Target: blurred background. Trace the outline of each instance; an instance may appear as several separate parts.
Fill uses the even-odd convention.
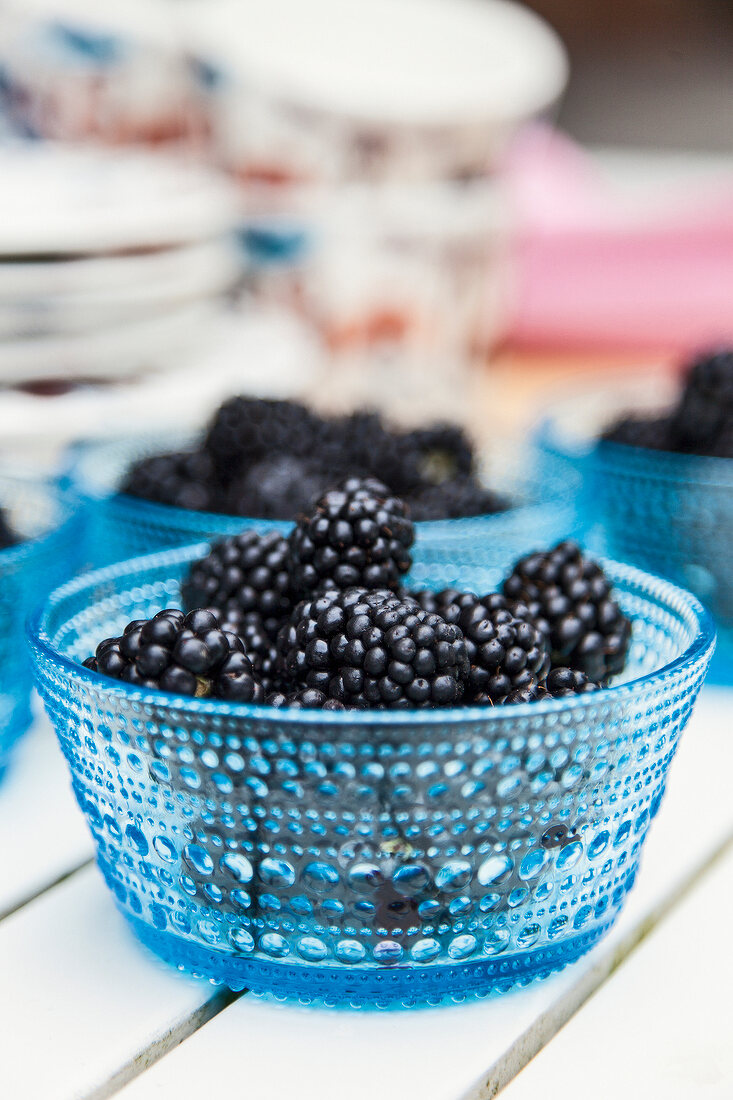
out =
[[[51,464],[71,440],[123,430],[200,425],[229,393],[303,397],[323,409],[379,408],[400,423],[447,417],[466,424],[479,441],[521,435],[548,403],[573,387],[599,384],[623,399],[627,379],[640,373],[665,379],[693,350],[733,338],[733,11],[723,0],[619,0],[582,5],[566,0],[175,0],[0,0],[0,386],[1,446]]]

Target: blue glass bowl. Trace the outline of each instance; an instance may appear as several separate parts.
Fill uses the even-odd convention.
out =
[[[568,439],[554,423],[543,424],[537,442],[545,458],[566,458],[584,479],[580,505],[581,526],[586,541],[602,552],[665,577],[691,590],[712,609],[718,626],[719,648],[715,663],[715,677],[733,683],[733,460],[663,452],[603,441]]]
[[[293,524],[288,522],[197,512],[155,503],[115,492],[130,464],[145,454],[189,446],[194,442],[193,436],[169,433],[164,436],[141,436],[98,443],[78,444],[68,453],[61,480],[89,501],[90,518],[86,554],[89,565],[100,566],[156,550],[177,547],[196,541],[232,534],[247,528],[288,532]],[[529,458],[523,462],[513,458],[491,464],[491,486],[517,505],[504,513],[416,524],[420,541],[438,548],[450,539],[462,544],[481,540],[485,553],[498,566],[515,559],[539,545],[549,545],[576,532],[580,477],[563,458],[548,457],[539,467]]]
[[[643,841],[664,793],[667,770],[704,677],[715,643],[711,619],[693,596],[626,566],[609,565],[619,600],[635,623],[627,682],[587,696],[517,706],[395,712],[312,712],[191,699],[142,690],[90,673],[79,664],[103,637],[119,633],[127,622],[179,602],[179,579],[203,545],[148,556],[86,575],[58,589],[29,625],[37,682],[70,768],[74,791],[96,841],[98,862],[120,908],[143,943],[172,965],[233,987],[330,1002],[406,1004],[512,988],[557,971],[586,952],[611,927],[636,876]],[[447,550],[441,563],[431,563],[431,584],[485,584],[481,562],[454,560]]]
[[[0,474],[0,505],[7,510],[11,526],[24,540],[0,552],[0,776],[6,768],[12,746],[31,723],[30,698],[33,681],[31,665],[25,642],[25,622],[27,615],[54,586],[74,572],[78,563],[82,518],[72,494],[57,491],[51,484],[37,479]]]

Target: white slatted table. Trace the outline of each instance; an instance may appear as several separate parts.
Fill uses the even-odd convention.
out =
[[[733,889],[733,692],[706,687],[672,767],[667,794],[648,841],[638,882],[614,931],[590,955],[551,980],[508,995],[447,1008],[382,1013],[307,1008],[246,995],[235,997],[166,968],[136,944],[90,860],[91,845],[71,795],[64,762],[42,717],[26,739],[0,792],[0,971],[3,995],[0,1013],[0,1097],[9,1100],[163,1100],[222,1096],[236,1100],[476,1100],[502,1093],[509,1100],[589,1095],[596,1100],[641,1100],[651,1096],[733,1098],[733,960],[729,931]]]

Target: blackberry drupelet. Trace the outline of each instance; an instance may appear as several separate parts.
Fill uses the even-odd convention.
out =
[[[612,596],[610,583],[599,565],[583,555],[578,545],[566,540],[547,552],[534,552],[517,562],[511,574],[504,582],[503,591],[507,597],[525,602],[537,625],[549,637],[552,665],[569,667],[579,670],[595,682],[603,682],[623,669],[631,637],[631,624]]]
[[[551,670],[544,681],[537,685],[518,689],[510,693],[504,701],[508,704],[522,703],[551,698],[563,698],[600,690],[601,685],[592,681],[583,673],[577,670],[563,667],[558,667]]]
[[[733,348],[723,348],[701,356],[692,363],[687,374],[684,387],[676,408],[672,413],[671,427],[680,449],[704,455],[714,453],[720,436],[733,421]]]
[[[460,702],[468,669],[465,641],[459,628],[444,621],[440,616],[423,611],[411,600],[402,601],[389,591],[352,589],[341,593],[333,591],[297,607],[291,626],[282,630],[278,640],[278,648],[285,671],[302,686],[313,687],[348,707],[388,709],[453,705]]]
[[[300,709],[316,709],[334,711],[341,711],[346,709],[344,705],[337,700],[328,698],[323,692],[313,688],[303,688],[288,692],[276,691],[266,695],[265,704],[278,708],[286,707]]]
[[[207,556],[192,564],[182,586],[182,597],[185,608],[212,607],[225,617],[232,611],[259,614],[266,632],[274,639],[279,628],[291,613],[294,602],[291,591],[288,541],[274,530],[261,534],[252,530],[247,531],[216,541]]]
[[[373,479],[349,478],[338,488],[326,492],[309,512],[300,518],[290,536],[291,574],[294,589],[305,595],[330,588],[345,589],[356,586],[396,589],[401,575],[412,565],[409,549],[414,540],[415,532],[404,502],[392,495],[383,484]]]
[[[210,425],[204,440],[204,449],[211,457],[217,477],[225,487],[251,465],[265,458],[280,454],[302,456],[317,453],[320,419],[307,408],[294,402],[282,400],[268,400],[237,396],[223,402]]]
[[[221,493],[215,479],[213,465],[209,456],[205,452],[193,451],[189,452],[175,452],[143,457],[129,469],[118,491],[146,500],[190,510],[215,512],[221,510],[222,502]]]
[[[222,631],[215,615],[203,610],[195,610],[186,615],[178,609],[165,609],[149,620],[136,620],[128,624],[121,637],[104,639],[97,647],[95,654],[84,662],[85,667],[106,676],[142,687],[198,697],[212,696],[237,702],[261,702],[265,696],[262,687],[256,678],[240,637]]]

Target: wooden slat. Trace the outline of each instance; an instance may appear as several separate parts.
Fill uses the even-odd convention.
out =
[[[365,1100],[419,1097],[423,1100],[454,1100],[495,1095],[559,1029],[690,885],[733,835],[733,805],[728,794],[733,769],[733,741],[729,729],[730,695],[720,690],[705,692],[674,762],[667,796],[649,837],[639,882],[616,929],[589,957],[548,982],[499,998],[454,1007],[389,1013],[334,1011],[279,1004],[250,996],[242,998],[122,1091],[119,1100],[189,1100],[204,1094],[277,1100]],[[620,1041],[609,1021],[605,1034],[609,1051],[617,1052]],[[698,812],[703,791],[706,813]]]
[[[39,715],[33,727],[16,746],[6,775],[0,787],[0,844],[2,848],[2,873],[0,877],[0,918],[92,858],[93,846],[89,832],[72,794],[68,770],[47,718],[37,701]]]
[[[596,1100],[643,1100],[661,1095],[667,1100],[729,1100],[733,1093],[733,951],[730,946],[730,914],[733,909],[733,850],[705,877],[698,888],[650,935],[636,953],[611,977],[585,1007],[527,1067],[502,1095],[503,1100],[533,1100],[540,1096],[591,1096]]]
[[[117,909],[96,867],[87,867],[0,922],[0,974],[2,978],[2,1008],[0,1012],[0,1095],[12,1100],[76,1100],[109,1095],[110,1081],[121,1080],[187,1034],[221,1006],[212,987],[159,964],[137,945]]]

